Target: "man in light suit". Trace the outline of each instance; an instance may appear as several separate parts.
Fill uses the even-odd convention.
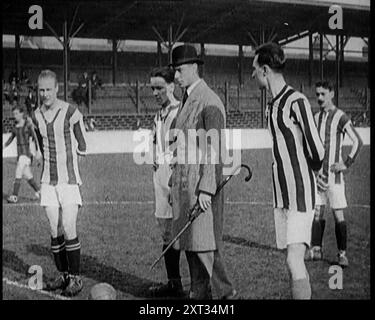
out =
[[[172,65],[175,70],[175,79],[184,91],[184,97],[177,115],[175,130],[178,131],[176,143],[175,163],[171,179],[171,196],[174,220],[173,229],[174,236],[188,221],[190,211],[198,201],[200,206],[205,212],[200,215],[180,238],[176,245],[177,249],[185,250],[188,262],[191,280],[189,298],[194,299],[212,299],[211,283],[219,298],[224,299],[230,299],[238,296],[227,276],[221,256],[222,242],[224,196],[223,191],[214,197],[217,187],[223,178],[223,162],[221,149],[225,147],[225,142],[221,137],[226,124],[226,118],[224,106],[220,99],[199,76],[198,65],[204,62],[198,58],[195,48],[190,45],[183,45],[174,48],[172,52]],[[190,143],[198,139],[199,143]],[[202,157],[196,160],[197,155]],[[207,138],[211,133],[211,138]]]

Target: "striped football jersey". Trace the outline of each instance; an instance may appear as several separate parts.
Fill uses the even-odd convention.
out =
[[[320,169],[324,155],[324,149],[318,134],[309,102],[305,96],[286,84],[278,95],[274,97],[267,107],[266,113],[266,117],[273,144],[272,150],[273,160],[272,168],[274,208],[282,208],[304,212],[311,210],[315,207],[316,182],[313,170],[315,171]]]
[[[85,130],[83,122],[83,117],[77,108],[61,100],[57,100],[57,106],[52,110],[47,110],[43,105],[35,111],[35,121],[42,139],[43,151],[43,168],[41,182],[53,185],[61,184],[65,183],[82,185],[81,177],[79,173],[77,155],[86,155],[86,149]]]
[[[165,159],[163,161],[167,159],[171,159],[173,154],[169,147],[174,141],[173,132],[174,124],[180,102],[179,104],[166,106],[166,110],[160,109],[156,114],[154,118],[153,129],[153,142],[155,146],[156,150],[156,159],[160,159],[161,156]]]
[[[25,120],[25,124],[21,127],[19,127],[15,126],[12,131],[11,135],[5,144],[5,146],[8,146],[16,137],[17,145],[17,159],[22,155],[24,155],[30,158],[32,157],[32,155],[30,147],[30,138],[32,138],[36,143],[37,139],[32,123],[28,122],[28,120]]]
[[[354,147],[348,156],[354,161],[357,156],[358,155],[362,145],[362,141],[359,135],[355,129],[349,117],[341,110],[335,107],[327,111],[323,109],[316,113],[314,117],[320,137],[324,145],[325,150],[325,154],[322,167],[320,171],[326,179],[325,183],[334,184],[340,184],[343,180],[343,172],[335,173],[331,172],[329,168],[332,164],[343,161],[342,156],[342,147],[345,134],[347,134],[354,143]]]

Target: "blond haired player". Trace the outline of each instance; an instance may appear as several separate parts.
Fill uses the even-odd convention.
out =
[[[51,290],[63,289],[62,294],[68,296],[75,296],[82,290],[83,284],[80,275],[80,250],[81,246],[77,234],[76,225],[78,210],[82,203],[79,187],[82,183],[78,166],[78,157],[86,154],[85,130],[82,115],[77,108],[57,98],[58,86],[56,74],[49,70],[43,70],[38,77],[38,87],[41,105],[35,112],[33,120],[42,138],[44,160],[41,181],[41,204],[44,208],[50,225],[51,239],[51,247],[57,269],[61,274],[52,282],[46,284],[46,289]]]

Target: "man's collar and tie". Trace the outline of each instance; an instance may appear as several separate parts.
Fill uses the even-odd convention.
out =
[[[188,87],[186,89],[183,96],[182,102],[182,106],[184,106],[188,97],[196,86],[200,83],[202,79],[200,78],[197,80]]]
[[[182,107],[184,105],[188,97],[188,94],[187,89],[185,89],[182,101]]]

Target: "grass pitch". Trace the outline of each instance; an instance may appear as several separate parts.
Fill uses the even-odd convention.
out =
[[[80,164],[84,184],[81,189],[84,203],[79,215],[78,228],[82,249],[81,269],[85,284],[84,289],[75,299],[86,299],[93,284],[106,281],[117,290],[118,299],[148,299],[147,288],[156,283],[164,281],[166,277],[162,261],[150,273],[149,268],[161,252],[161,241],[153,214],[154,200],[151,165],[135,165],[131,154],[88,155]],[[285,252],[276,249],[272,206],[271,157],[271,150],[249,150],[242,153],[242,162],[251,165],[254,171],[251,183],[245,183],[243,174],[234,178],[225,186],[224,258],[228,273],[239,293],[246,299],[290,299],[289,283],[285,262]],[[5,200],[12,187],[16,162],[14,158],[3,159],[3,299],[59,299],[59,295],[51,296],[27,289],[29,266],[42,265],[44,278],[51,278],[56,274],[50,250],[50,238],[47,220],[42,209],[33,198],[33,191],[24,181],[21,188],[19,203],[14,205],[7,204]],[[351,265],[344,271],[343,290],[329,290],[329,268],[336,258],[336,244],[333,218],[330,212],[326,213],[327,224],[324,241],[325,260],[317,262],[308,262],[307,266],[312,281],[313,299],[370,299],[370,148],[366,145],[355,164],[346,175],[348,209],[344,212],[348,225],[348,255]],[[189,276],[186,259],[182,253],[181,267],[184,289],[189,290]],[[34,168],[35,177],[39,177],[41,168]]]

